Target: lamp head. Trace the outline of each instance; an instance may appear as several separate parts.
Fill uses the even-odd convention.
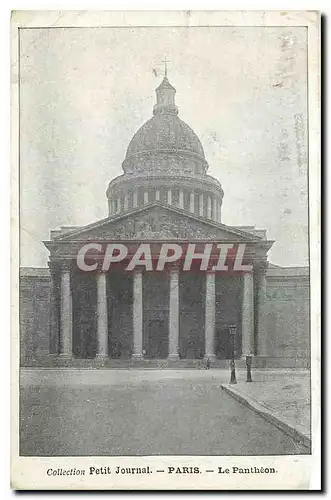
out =
[[[237,326],[235,325],[230,325],[229,328],[230,335],[235,335],[237,330]]]

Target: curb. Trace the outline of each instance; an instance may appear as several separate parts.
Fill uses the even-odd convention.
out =
[[[243,396],[236,390],[225,385],[221,384],[221,389],[234,398],[243,405],[248,407],[264,418],[266,420],[290,436],[295,440],[302,444],[310,450],[311,450],[311,442],[310,438],[292,426],[277,417],[269,410],[263,406],[254,399],[249,396]]]

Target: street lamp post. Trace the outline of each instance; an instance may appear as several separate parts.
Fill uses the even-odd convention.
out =
[[[252,360],[252,356],[250,355],[248,356],[246,356],[246,360],[247,376],[246,382],[252,382],[251,370]]]
[[[229,330],[231,338],[231,359],[230,363],[231,373],[230,384],[237,384],[236,378],[235,365],[235,338],[237,329],[236,325],[231,325],[230,327],[229,325]]]

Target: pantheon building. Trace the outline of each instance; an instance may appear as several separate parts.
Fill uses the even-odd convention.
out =
[[[268,238],[265,230],[249,226],[233,227],[222,223],[223,190],[219,181],[208,174],[208,165],[202,144],[193,130],[179,118],[175,98],[176,90],[165,75],[156,92],[156,99],[151,118],[141,126],[129,143],[122,167],[124,173],[110,181],[107,191],[108,217],[83,227],[63,227],[51,231],[49,240],[44,242],[49,252],[49,268],[21,268],[20,284],[21,362],[23,366],[147,366],[167,367],[193,366],[208,358],[217,366],[223,366],[231,356],[233,344],[237,360],[251,354],[257,367],[309,367],[309,269],[300,267],[282,268],[268,262],[268,252],[273,244]],[[181,245],[228,244],[234,248],[244,244],[246,262],[253,270],[243,273],[222,273],[211,269],[184,271],[177,265],[169,266],[165,272],[148,271],[142,267],[129,272],[120,266],[111,266],[107,272],[83,272],[76,266],[76,257],[80,247],[89,243],[121,242],[133,248],[143,241],[155,245],[169,242]]]

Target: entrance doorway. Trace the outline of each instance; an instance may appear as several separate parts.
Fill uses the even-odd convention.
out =
[[[215,354],[218,359],[230,359],[232,355],[232,349],[230,333],[228,328],[217,328],[215,334]]]
[[[215,354],[218,359],[232,359],[232,343],[233,341],[231,337],[230,331],[228,326],[224,326],[216,328],[215,335]],[[234,339],[234,354],[235,358],[239,358],[241,353],[240,344],[240,337],[241,335],[240,330],[238,330]]]
[[[167,322],[163,319],[150,319],[147,324],[147,335],[146,356],[148,358],[155,358],[160,359],[167,358],[168,354],[168,326]]]

